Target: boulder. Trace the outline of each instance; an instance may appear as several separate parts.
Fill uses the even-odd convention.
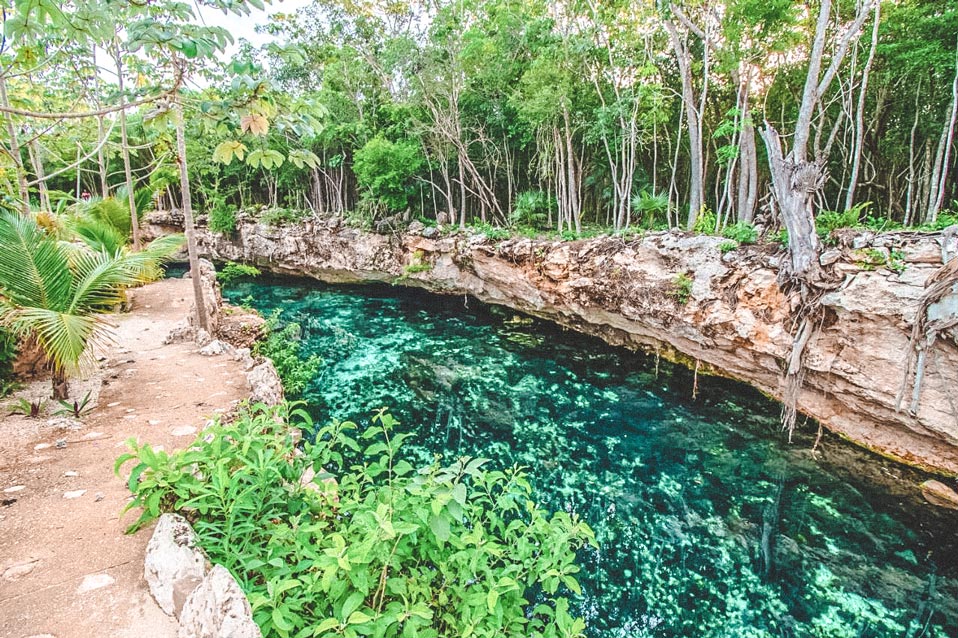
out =
[[[250,403],[262,403],[272,406],[282,403],[284,399],[284,394],[281,380],[271,360],[266,360],[247,373],[247,378],[250,389]]]
[[[178,638],[261,638],[262,634],[253,619],[250,605],[239,585],[230,573],[223,566],[215,565],[188,598],[181,613]]]
[[[208,570],[208,562],[203,552],[196,545],[196,535],[189,523],[181,516],[174,514],[165,514],[160,517],[146,550],[144,576],[152,595],[162,610],[169,615],[179,615],[187,598],[203,580]]]
[[[227,305],[219,318],[218,338],[237,348],[252,348],[254,344],[265,336],[266,330],[266,320],[256,312],[245,312],[239,308],[232,307]]]
[[[216,356],[226,353],[229,351],[230,346],[222,341],[215,339],[206,345],[197,352],[201,355],[209,357]]]

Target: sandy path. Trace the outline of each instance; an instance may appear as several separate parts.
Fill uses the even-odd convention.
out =
[[[185,446],[210,415],[227,408],[232,401],[246,397],[247,387],[241,366],[226,356],[202,357],[191,344],[162,345],[162,339],[189,310],[190,280],[165,280],[132,292],[134,312],[117,318],[116,344],[106,355],[106,380],[96,409],[84,418],[82,431],[55,432],[42,421],[13,416],[0,419],[0,638],[164,638],[176,636],[175,623],[154,604],[143,579],[143,557],[150,530],[129,537],[122,532],[135,518],[133,513],[117,518],[130,495],[123,481],[112,474],[114,459],[125,451],[124,441],[131,437],[170,449]],[[53,444],[59,439],[67,439],[67,446],[60,450]]]

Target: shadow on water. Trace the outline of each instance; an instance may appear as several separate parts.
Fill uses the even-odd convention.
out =
[[[619,636],[905,638],[958,636],[958,516],[929,507],[915,496],[920,475],[826,435],[816,454],[811,451],[815,429],[810,423],[791,446],[780,433],[779,406],[743,384],[716,378],[699,378],[697,397],[690,396],[694,378],[688,370],[468,298],[438,296],[403,288],[328,286],[304,280],[263,278],[233,285],[226,295],[236,304],[245,298],[266,315],[280,308],[282,321],[301,323],[305,348],[326,361],[304,395],[318,420],[349,419],[361,422],[384,405],[417,434],[413,455],[483,455],[499,465],[527,465],[540,499],[551,508],[579,512],[595,529],[601,548],[581,555],[583,595],[577,602],[594,638]]]

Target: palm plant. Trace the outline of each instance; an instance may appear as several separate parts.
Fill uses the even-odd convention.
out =
[[[124,300],[124,289],[144,281],[144,272],[156,267],[156,256],[142,253],[96,251],[59,241],[39,227],[32,217],[0,212],[0,324],[19,337],[34,336],[46,355],[52,368],[54,399],[66,399],[68,395],[67,374],[77,374],[91,359],[91,346],[109,340],[107,324],[99,314],[113,309]]]

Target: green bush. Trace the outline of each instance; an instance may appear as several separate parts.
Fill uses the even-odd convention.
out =
[[[13,367],[17,354],[18,340],[14,335],[5,329],[0,328],[0,397],[5,396],[18,386],[13,379]]]
[[[249,596],[255,618],[266,636],[312,636],[321,638],[371,636],[572,638],[584,635],[584,620],[570,616],[568,592],[578,593],[576,551],[595,540],[591,529],[575,515],[559,512],[551,515],[536,505],[527,477],[517,467],[503,471],[484,469],[485,459],[461,458],[444,467],[437,461],[417,469],[400,455],[404,440],[411,435],[395,431],[396,421],[382,410],[362,432],[351,422],[323,426],[297,455],[290,426],[313,432],[309,418],[302,410],[254,406],[229,424],[218,423],[205,430],[187,449],[170,454],[129,440],[131,452],[118,458],[116,470],[132,460],[129,488],[135,495],[128,508],[144,508],[134,530],[166,511],[180,511],[192,520],[201,546],[213,561],[231,570]],[[316,472],[313,481],[302,480],[309,470]]]
[[[749,223],[742,220],[723,229],[722,236],[732,240],[740,244],[754,244],[758,236],[755,227]]]
[[[542,229],[546,227],[550,210],[554,211],[556,207],[555,199],[548,196],[545,192],[538,190],[520,192],[514,202],[513,209],[509,221],[512,226],[523,228]]]
[[[274,207],[265,209],[259,213],[259,221],[268,226],[277,227],[301,222],[309,216],[310,212],[305,210],[277,207]]]
[[[712,211],[704,207],[703,209],[697,217],[692,230],[696,233],[705,234],[714,234],[716,230],[717,220],[716,214]]]
[[[300,396],[308,384],[316,375],[323,362],[322,358],[317,355],[306,355],[303,351],[302,345],[301,326],[297,323],[290,323],[279,329],[279,319],[281,311],[277,310],[267,320],[268,335],[265,340],[258,342],[253,349],[254,355],[269,357],[273,362],[287,395],[294,397]]]
[[[483,234],[488,239],[494,241],[501,241],[509,238],[511,235],[510,231],[507,229],[492,225],[487,222],[478,222],[470,225],[471,228],[476,232]]]
[[[842,212],[830,211],[821,211],[816,218],[816,228],[820,237],[825,238],[829,236],[835,230],[845,228],[854,228],[859,226],[859,221],[863,213],[871,206],[871,202],[862,202]]]
[[[238,279],[243,278],[256,277],[260,275],[261,271],[254,266],[229,261],[216,274],[217,280],[223,285],[227,285]]]
[[[732,240],[734,241],[726,241],[719,245],[719,250],[723,255],[729,252],[733,251],[739,247],[739,242]]]
[[[692,294],[693,280],[685,273],[679,273],[673,281],[673,287],[670,294],[679,304],[684,305],[691,299]]]
[[[226,202],[225,198],[221,197],[216,197],[213,201],[209,211],[208,226],[210,231],[218,233],[230,233],[234,231],[236,227],[236,210]]]
[[[391,211],[401,211],[409,208],[409,199],[414,177],[425,162],[420,145],[412,141],[394,142],[378,136],[371,139],[361,148],[355,151],[353,169],[364,197],[384,206]]]

